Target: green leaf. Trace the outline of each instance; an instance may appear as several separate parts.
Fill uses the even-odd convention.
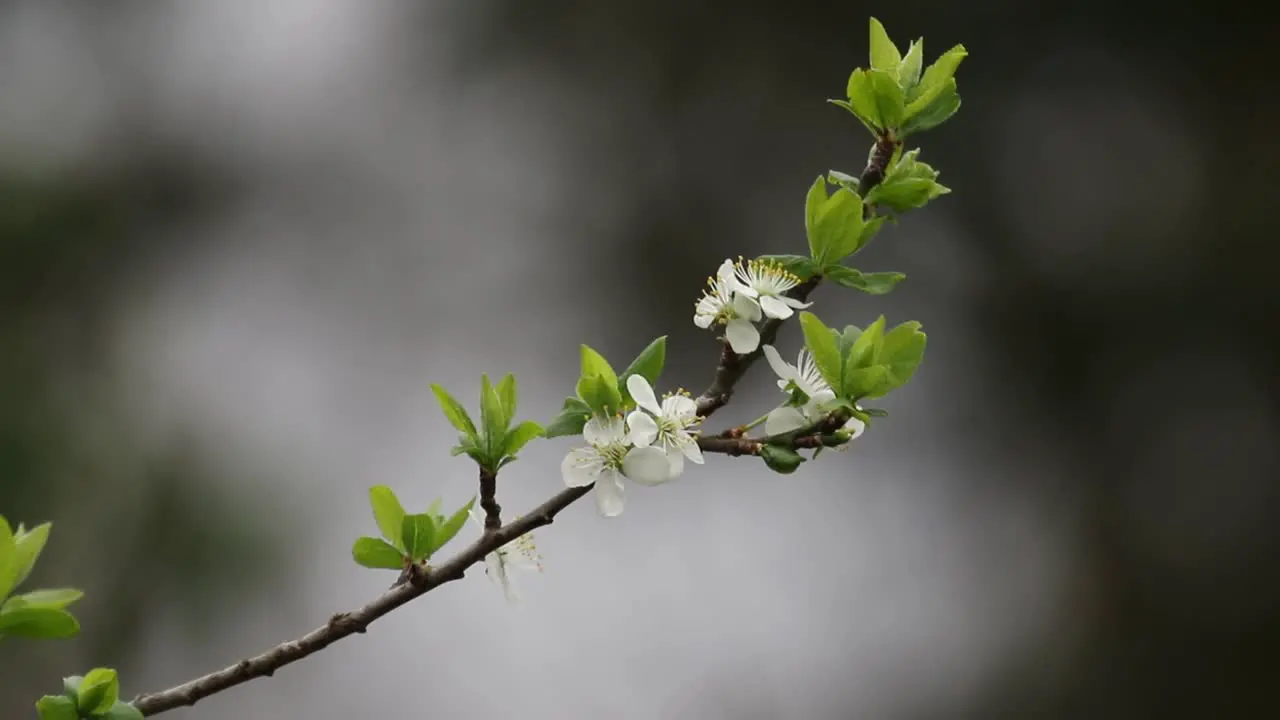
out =
[[[841,358],[846,358],[857,339],[861,334],[862,329],[856,326],[849,325],[845,327],[839,336],[838,344]]]
[[[655,385],[665,365],[666,335],[657,338],[644,348],[618,378],[618,388],[624,404],[628,405],[633,401],[626,387],[626,380],[632,375],[639,375],[645,378],[651,385]]]
[[[432,550],[434,538],[437,530],[435,518],[430,514],[424,513],[413,515],[406,515],[403,520],[401,535],[403,546],[413,562],[419,562],[427,558]]]
[[[872,295],[882,295],[888,293],[900,282],[905,278],[905,274],[892,272],[865,273],[846,266],[834,266],[826,269],[825,276],[829,279],[844,287],[856,289]]]
[[[906,116],[906,107],[904,93],[894,76],[887,71],[879,70],[872,70],[869,75],[881,128],[897,128],[902,124]]]
[[[31,638],[43,638],[56,639],[72,637],[78,633],[79,625],[75,618],[67,611],[59,608],[41,607],[17,607],[0,612],[0,636],[8,635]]]
[[[829,99],[826,101],[844,109],[856,117],[872,135],[879,138],[879,130],[872,124],[862,117],[849,101],[840,99]]]
[[[13,539],[15,550],[14,568],[16,575],[13,580],[13,587],[20,586],[29,575],[47,542],[51,529],[51,523],[46,522],[28,531],[24,531],[20,526]]]
[[[908,106],[907,113],[908,119],[901,129],[900,137],[904,137],[908,134],[929,130],[943,123],[958,111],[961,105],[961,99],[956,88],[956,83],[954,79],[950,79],[942,87],[929,103],[921,106]]]
[[[832,388],[840,388],[841,368],[841,359],[835,334],[813,313],[805,311],[800,313],[800,322],[807,346],[821,374]]]
[[[529,442],[543,433],[541,425],[533,421],[524,421],[508,433],[504,443],[504,449],[502,455],[506,457],[515,455]]]
[[[483,447],[486,451],[486,458],[495,461],[501,456],[502,444],[505,438],[510,418],[506,415],[502,402],[495,388],[491,385],[487,375],[482,375],[481,390],[481,422],[484,429],[484,440]]]
[[[432,383],[431,388],[446,417],[453,426],[467,437],[475,438],[477,433],[474,425],[464,407],[440,385]]]
[[[792,474],[805,459],[792,449],[784,446],[769,444],[765,444],[761,449],[761,457],[769,468],[780,474]]]
[[[923,98],[931,93],[936,92],[949,81],[953,79],[960,63],[967,55],[967,51],[962,44],[958,44],[939,57],[930,67],[925,70],[921,79],[907,99],[909,105],[914,105],[919,99]],[[909,115],[914,114],[909,111]]]
[[[122,701],[117,701],[118,702],[106,712],[98,716],[98,720],[143,720],[144,716],[141,712],[133,706]]]
[[[895,71],[902,61],[902,57],[898,49],[890,39],[884,27],[876,18],[872,17],[870,21],[870,63],[872,68],[883,70]]]
[[[870,74],[874,72],[859,68],[852,72],[847,85],[848,102],[846,107],[866,125],[877,137],[886,126],[880,115],[880,108],[875,86]]]
[[[369,537],[361,537],[353,544],[352,555],[355,562],[364,567],[374,569],[387,569],[398,570],[403,568],[405,564],[403,551],[381,539]]]
[[[819,267],[838,262],[856,249],[864,228],[862,199],[854,192],[842,186],[831,196],[826,195],[825,178],[819,177],[815,184],[817,192],[812,187],[806,202],[806,230],[813,259]]]
[[[74,700],[66,696],[55,696],[45,695],[36,704],[39,720],[79,720],[79,714]]]
[[[843,389],[844,394],[851,398],[858,399],[876,394],[884,394],[879,391],[884,388],[889,369],[883,365],[873,365],[873,366],[855,369],[846,374]]]
[[[507,421],[506,425],[509,425],[511,420],[515,417],[517,408],[517,389],[515,376],[511,373],[507,373],[502,379],[497,386],[496,391],[501,402]]]
[[[118,677],[115,669],[105,668],[95,668],[85,675],[79,689],[77,700],[77,706],[82,714],[97,715],[110,709],[118,701],[119,689]]]
[[[622,407],[622,399],[617,387],[616,377],[611,379],[603,375],[590,376],[579,380],[578,391],[581,397],[595,414],[606,416],[619,412]]]
[[[880,348],[878,362],[887,369],[883,387],[873,388],[867,396],[878,397],[906,384],[913,376],[922,361],[927,342],[927,335],[920,330],[920,322],[910,321],[897,326],[885,334]]]
[[[870,366],[876,363],[879,350],[884,337],[885,317],[881,315],[859,335],[850,350],[849,357],[853,367],[861,368]]]
[[[6,597],[16,584],[16,579],[18,572],[18,555],[15,540],[9,525],[2,515],[0,517],[0,598]]]
[[[79,690],[84,680],[84,676],[68,676],[63,678],[64,693],[74,700],[78,697]]]
[[[581,347],[581,377],[588,377],[601,375],[610,383],[617,386],[618,378],[612,367],[605,358],[596,351],[583,343]]]
[[[388,486],[379,485],[369,488],[369,498],[374,517],[382,536],[389,541],[402,552],[407,552],[407,548],[401,544],[401,532],[405,510],[392,490]]]
[[[904,90],[908,91],[918,84],[921,76],[923,52],[923,37],[911,44],[901,63],[898,67],[897,78]]]
[[[468,516],[476,501],[474,496],[469,502],[456,512],[446,521],[440,527],[433,540],[430,552],[433,553],[445,545],[456,536],[466,522]]]
[[[63,589],[42,589],[11,597],[3,603],[3,610],[15,609],[21,607],[41,607],[62,609],[75,602],[83,596],[83,592],[77,589],[65,588]]]
[[[565,436],[580,435],[585,424],[592,412],[591,408],[579,398],[566,398],[560,414],[547,425],[543,433],[544,438],[552,438]]]

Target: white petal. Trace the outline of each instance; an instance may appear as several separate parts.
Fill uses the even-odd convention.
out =
[[[744,320],[731,320],[726,327],[725,336],[734,352],[741,355],[749,354],[755,351],[759,344],[760,336],[758,331],[751,323]]]
[[[680,452],[671,451],[666,454],[666,458],[668,466],[668,479],[674,479],[678,477],[683,473],[684,467],[684,457]]]
[[[486,574],[498,585],[502,588],[504,595],[509,602],[515,603],[519,601],[519,596],[510,576],[506,562],[498,553],[488,553],[485,558]]]
[[[621,442],[625,437],[625,430],[621,419],[614,417],[604,418],[592,417],[585,425],[583,431],[583,438],[592,445],[603,446]]]
[[[696,417],[697,409],[696,401],[684,394],[670,396],[663,401],[662,414],[665,417],[675,418],[687,422]]]
[[[764,314],[770,317],[778,319],[786,319],[795,313],[789,306],[776,297],[770,296],[764,296],[759,299],[760,306]]]
[[[783,296],[785,297],[779,298],[791,308],[802,309],[809,307],[814,304],[811,302],[803,302],[797,299]]]
[[[623,463],[623,474],[635,482],[645,485],[658,485],[673,479],[670,475],[670,465],[665,452],[657,447],[643,447],[632,449],[625,457]]]
[[[629,376],[626,383],[628,391],[639,407],[657,415],[661,414],[661,408],[656,398],[652,387],[645,377],[637,374]]]
[[[695,438],[685,433],[679,440],[679,446],[684,455],[691,461],[697,464],[704,464],[704,458]]]
[[[753,322],[760,320],[762,316],[760,306],[757,301],[746,295],[739,293],[735,293],[733,301],[733,307],[736,314],[745,319]]]
[[[719,267],[717,271],[717,278],[723,282],[732,286],[735,280],[735,263],[730,259],[726,259]]]
[[[844,430],[850,432],[850,439],[856,439],[865,431],[865,424],[857,418],[852,418],[844,425]]]
[[[805,426],[810,423],[799,409],[788,406],[775,409],[768,414],[765,424],[765,433],[770,436],[788,432]]]
[[[572,450],[567,454],[562,462],[562,475],[567,487],[581,487],[589,485],[597,480],[603,466],[603,462],[595,448],[577,448]]]
[[[763,353],[768,363],[773,370],[780,378],[779,386],[785,390],[788,382],[796,379],[796,369],[784,361],[776,350],[772,345],[763,345]]]
[[[715,316],[710,314],[695,314],[694,323],[698,328],[706,329],[710,327],[715,320]]]
[[[618,516],[623,511],[624,503],[624,490],[621,474],[613,469],[606,469],[599,477],[594,492],[597,508],[601,515],[608,517]]]
[[[655,421],[646,413],[639,411],[634,411],[629,414],[627,421],[630,428],[630,442],[638,447],[645,447],[651,445],[658,436],[658,427]]]

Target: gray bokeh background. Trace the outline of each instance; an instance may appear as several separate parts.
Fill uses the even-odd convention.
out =
[[[475,492],[470,464],[447,454],[453,438],[427,387],[435,381],[473,399],[481,372],[519,375],[524,416],[549,419],[576,379],[577,343],[587,342],[622,364],[657,334],[671,335],[665,387],[704,388],[718,353],[712,336],[690,322],[702,281],[726,255],[804,251],[801,199],[817,173],[860,170],[869,139],[853,118],[824,102],[866,58],[866,17],[879,16],[898,40],[925,35],[927,61],[958,41],[971,51],[959,74],[964,109],[944,127],[915,138],[954,193],[882,233],[858,265],[909,274],[888,297],[820,289],[816,309],[830,322],[920,319],[931,336],[927,363],[856,446],[784,478],[751,461],[716,458],[665,488],[633,488],[623,517],[606,521],[581,502],[537,536],[547,571],[521,580],[526,601],[513,609],[478,571],[305,662],[167,717],[196,719],[394,717],[658,718],[1257,717],[1273,710],[1280,618],[1276,508],[1280,418],[1274,189],[1276,107],[1263,24],[1231,13],[1097,1],[1058,7],[992,1],[955,4],[487,1],[406,4],[301,0],[155,4],[14,0],[0,3],[0,511],[13,521],[53,519],[56,531],[33,583],[83,586],[82,635],[70,643],[0,643],[0,717],[20,717],[64,675],[106,663],[122,669],[127,694],[165,688],[300,634],[381,591],[392,578],[354,566],[349,543],[374,528],[363,497],[369,484],[391,484],[412,509],[440,496],[455,506]],[[536,442],[500,479],[503,507],[526,510],[562,487],[557,464],[571,441]],[[755,418],[776,399],[764,366],[711,427]],[[788,326],[779,343],[794,354],[799,332]]]

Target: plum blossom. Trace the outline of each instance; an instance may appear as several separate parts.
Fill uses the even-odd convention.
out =
[[[794,309],[802,309],[813,305],[790,297],[786,297],[785,293],[799,285],[800,279],[774,260],[754,259],[744,263],[740,261],[734,268],[733,283],[735,291],[756,300],[765,316],[777,319],[785,319],[794,315]]]
[[[598,512],[607,517],[615,517],[623,511],[624,495],[623,476],[645,485],[661,484],[670,479],[670,466],[663,449],[636,443],[621,417],[592,417],[583,427],[583,437],[589,445],[571,450],[563,460],[561,468],[564,481],[569,487],[584,487],[594,484],[594,494]]]
[[[759,347],[760,335],[754,324],[762,318],[761,304],[736,280],[736,267],[732,260],[726,259],[719,268],[716,276],[708,279],[708,288],[696,304],[694,322],[698,327],[706,329],[718,324],[725,325],[725,337],[734,352],[740,354],[750,354]]]
[[[665,396],[660,405],[648,380],[640,375],[631,375],[626,381],[627,389],[639,408],[627,415],[633,441],[638,447],[658,447],[664,452],[669,464],[669,480],[677,477],[683,472],[685,459],[701,465],[704,461],[696,439],[688,430],[700,422],[697,412],[696,404],[687,392],[681,391]]]
[[[762,350],[766,360],[779,378],[778,387],[785,392],[792,393],[797,390],[808,398],[802,405],[788,403],[770,412],[765,422],[765,434],[774,435],[789,432],[818,421],[823,417],[822,405],[834,399],[836,395],[822,375],[807,348],[799,351],[796,366],[785,362],[773,346],[765,345]],[[857,418],[851,418],[845,425],[843,429],[851,434],[850,439],[855,439],[861,435],[866,425]]]

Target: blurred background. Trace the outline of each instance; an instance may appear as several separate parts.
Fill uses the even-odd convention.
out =
[[[598,1],[86,3],[69,0],[0,1],[0,511],[13,522],[53,520],[56,529],[31,585],[84,587],[77,640],[0,645],[0,717],[21,717],[64,676],[103,664],[120,668],[127,696],[176,684],[298,635],[381,592],[392,579],[350,562],[351,540],[374,530],[364,492],[384,482],[417,510],[439,495],[456,507],[476,491],[471,464],[446,453],[454,440],[427,387],[439,381],[473,406],[480,373],[519,375],[523,416],[549,420],[577,378],[577,344],[586,341],[623,365],[657,334],[671,335],[665,389],[706,386],[719,349],[690,319],[704,279],[725,256],[804,251],[802,196],[820,172],[861,170],[870,138],[851,116],[825,102],[866,59],[868,15],[880,17],[899,44],[924,35],[927,62],[959,41],[971,52],[958,74],[964,109],[942,128],[912,138],[954,192],[885,231],[856,261],[863,270],[902,270],[909,279],[886,297],[820,289],[816,309],[832,324],[920,319],[931,336],[927,362],[854,448],[780,477],[757,462],[716,457],[663,489],[632,487],[625,514],[607,521],[579,503],[537,536],[546,572],[521,578],[524,602],[512,608],[478,570],[303,663],[165,717],[197,719],[398,717],[721,718],[1261,717],[1276,712],[1280,657],[1280,449],[1276,187],[1277,117],[1267,25],[1229,10],[1091,0],[1068,4]],[[500,478],[502,506],[518,513],[557,491],[567,439],[536,443]],[[777,398],[763,366],[711,429],[756,417]],[[779,340],[793,354],[799,331],[790,325]]]

